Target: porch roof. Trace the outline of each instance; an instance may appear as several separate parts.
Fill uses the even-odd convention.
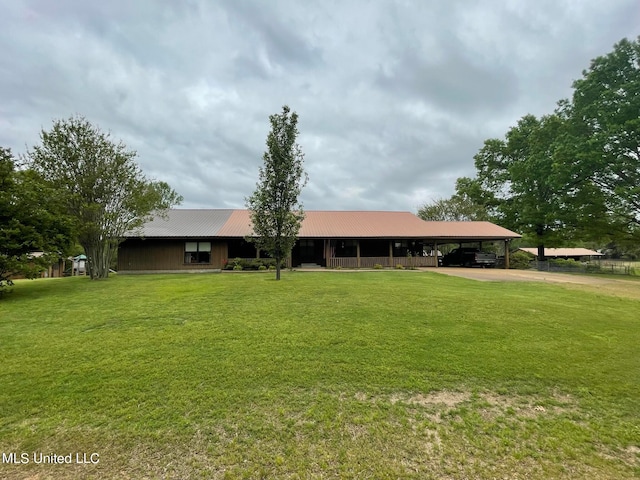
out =
[[[298,238],[379,238],[447,240],[459,241],[474,240],[495,240],[519,238],[520,235],[489,222],[427,222],[409,212],[385,211],[313,211],[306,211]],[[157,217],[136,230],[128,233],[126,237],[165,238],[242,238],[253,234],[248,210],[214,209],[170,209],[164,217]]]

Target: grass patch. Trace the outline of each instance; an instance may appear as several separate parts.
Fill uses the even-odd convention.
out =
[[[425,272],[389,271],[381,272],[284,272],[280,283],[267,274],[122,276],[95,282],[80,278],[24,281],[0,301],[0,452],[99,453],[97,465],[0,465],[0,478],[540,478],[633,478],[640,475],[640,374],[638,301],[538,284],[478,282]]]

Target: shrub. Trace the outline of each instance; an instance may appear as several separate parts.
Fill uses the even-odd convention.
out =
[[[376,269],[381,269],[384,267],[380,264],[375,264],[373,268]]]
[[[401,270],[405,268],[402,264],[397,264],[395,267],[396,269]]]
[[[510,255],[509,262],[509,269],[530,269],[531,267],[530,263],[534,257],[530,254],[526,252],[522,251],[517,251]]]
[[[260,267],[264,267],[264,269],[275,269],[275,259],[267,258],[254,258],[250,259],[236,258],[229,261],[225,265],[223,262],[223,268],[227,270],[264,270]],[[286,262],[282,261],[281,267],[284,268]]]
[[[581,266],[580,262],[577,261],[573,259],[563,259],[560,258],[556,259],[550,259],[549,262],[552,266],[553,265],[564,267],[577,267]]]
[[[247,261],[245,265],[243,265],[245,268],[255,270],[259,269],[262,266],[264,266],[264,261],[261,259],[253,259],[248,261]]]

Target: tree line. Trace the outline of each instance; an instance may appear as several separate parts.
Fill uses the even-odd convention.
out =
[[[640,239],[640,37],[634,41],[623,39],[606,55],[595,58],[579,80],[574,81],[572,98],[560,100],[555,111],[539,118],[526,114],[500,139],[488,139],[474,157],[476,172],[475,178],[462,177],[457,180],[455,194],[449,198],[435,200],[420,207],[418,213],[424,220],[490,220],[521,233],[538,248],[539,257],[543,257],[544,246],[559,246],[567,242],[589,241],[602,245],[613,245],[622,250],[636,250]]]

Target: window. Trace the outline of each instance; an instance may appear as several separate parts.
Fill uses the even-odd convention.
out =
[[[360,240],[360,253],[361,257],[389,257],[389,240],[369,239]]]
[[[393,256],[396,257],[403,257],[407,256],[408,251],[408,241],[404,240],[405,241],[395,241],[393,244]]]
[[[357,257],[357,240],[347,239],[349,240],[339,240],[336,242],[335,257]]]
[[[205,263],[207,264],[211,262],[211,242],[185,242],[185,263]]]
[[[418,256],[422,256],[424,248],[423,242],[414,240],[411,241],[407,240],[396,240],[393,244],[393,257]]]
[[[228,239],[228,259],[237,258],[256,258],[256,251],[255,244],[247,241],[243,239]]]

